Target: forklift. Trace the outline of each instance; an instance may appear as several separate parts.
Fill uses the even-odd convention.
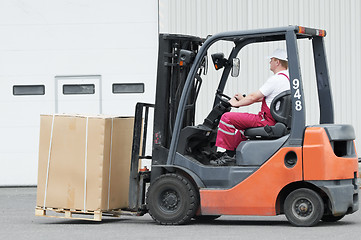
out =
[[[163,225],[173,225],[186,224],[193,220],[213,220],[223,215],[242,215],[273,216],[283,214],[293,226],[314,226],[321,220],[325,222],[335,222],[359,209],[358,161],[355,146],[355,132],[351,125],[334,123],[333,103],[324,44],[325,30],[294,26],[277,28],[226,32],[203,38],[182,35],[160,34],[156,94],[155,104],[141,103],[136,104],[129,191],[129,210],[141,215],[149,213],[156,222]],[[281,93],[273,101],[270,108],[277,125],[247,129],[244,133],[248,140],[240,143],[236,150],[236,163],[232,166],[214,166],[208,163],[218,154],[215,144],[218,125],[222,114],[231,110],[228,96],[223,93],[229,78],[238,76],[240,64],[238,57],[246,45],[283,41],[287,48],[290,79],[290,90]],[[320,115],[319,125],[306,126],[303,84],[297,43],[301,38],[312,41]],[[230,42],[233,46],[227,59],[222,52],[211,55],[215,68],[223,71],[215,95],[213,107],[202,124],[195,124],[196,101],[202,85],[202,76],[207,69],[209,47],[220,41]],[[154,108],[152,156],[145,156],[145,150],[149,117],[149,110]],[[140,159],[151,159],[151,169],[146,168],[140,169],[139,164]]]

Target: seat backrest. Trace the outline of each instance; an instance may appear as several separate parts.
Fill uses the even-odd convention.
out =
[[[292,112],[292,111],[291,90],[286,90],[277,95],[273,100],[270,107],[271,114],[274,119],[278,122],[285,124],[287,128],[291,128]]]

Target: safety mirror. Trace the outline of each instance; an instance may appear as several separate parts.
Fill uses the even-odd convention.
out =
[[[231,76],[234,77],[238,77],[240,72],[240,59],[238,58],[233,58],[232,61],[232,67]]]
[[[222,53],[216,53],[211,55],[213,62],[213,64],[216,70],[220,70],[221,68],[225,67],[227,63],[227,59],[224,58],[224,54]]]

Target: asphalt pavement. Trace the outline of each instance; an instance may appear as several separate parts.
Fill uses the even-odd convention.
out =
[[[103,222],[98,222],[41,217],[35,216],[36,192],[36,188],[0,188],[0,239],[31,239],[35,240],[48,239],[60,239],[64,240],[77,239],[129,239],[133,240],[142,239],[222,239],[250,239],[254,240],[259,239],[275,239],[280,240],[285,239],[320,240],[325,239],[329,240],[336,239],[361,239],[361,211],[348,215],[340,221],[336,223],[325,223],[321,222],[315,227],[308,228],[300,227],[294,227],[289,224],[284,216],[266,217],[244,216],[223,216],[216,220],[209,222],[200,222],[192,221],[190,224],[182,226],[160,226],[155,223],[148,214],[142,217],[130,216],[122,216],[118,218],[110,217],[103,217]]]

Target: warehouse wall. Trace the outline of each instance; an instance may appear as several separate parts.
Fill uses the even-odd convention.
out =
[[[356,130],[357,142],[357,148],[361,153],[361,114],[358,97],[361,90],[361,83],[358,73],[361,66],[361,46],[360,42],[361,36],[361,1],[357,0],[234,0],[187,0],[181,1],[159,0],[159,32],[190,34],[205,37],[210,34],[225,31],[275,27],[291,25],[299,25],[309,27],[325,29],[327,33],[325,40],[326,49],[328,60],[332,91],[334,99],[335,122],[352,124]],[[242,71],[240,77],[227,86],[226,92],[232,95],[235,91],[248,93],[257,89],[271,73],[268,69],[268,61],[263,58],[275,48],[285,46],[281,44],[269,44],[265,46],[253,46],[245,49],[245,54],[241,57],[242,63]],[[308,41],[302,41],[299,46],[302,74],[306,98],[307,124],[318,124],[319,114],[311,45]],[[200,97],[202,108],[198,108],[198,118],[202,119],[209,110],[216,87],[216,78],[211,76],[209,82],[204,84],[206,89]],[[259,106],[243,109],[247,111],[257,111]],[[218,49],[226,49],[222,46]]]
[[[125,116],[133,116],[136,102],[140,100],[146,102],[154,102],[155,81],[157,62],[158,20],[158,0],[138,0],[132,1],[120,0],[81,0],[73,1],[55,0],[51,1],[43,0],[0,0],[0,108],[1,112],[0,125],[1,136],[0,141],[0,185],[36,185],[37,179],[40,114],[67,113],[105,114]],[[65,94],[61,86],[65,83],[87,85],[94,85],[94,94]],[[121,84],[144,86],[143,91],[128,93],[114,91],[113,84],[117,86]],[[29,94],[28,89],[17,92],[18,86],[39,88],[35,94]]]
[[[336,119],[336,123],[350,123],[354,125],[358,139],[361,135],[361,124],[357,120],[360,115],[357,106],[357,95],[361,89],[361,83],[356,72],[361,65],[360,59],[361,51],[360,47],[361,1],[357,0],[186,0],[179,1],[169,0],[137,0],[133,1],[103,0],[52,1],[40,0],[23,1],[17,0],[1,0],[0,5],[0,30],[2,34],[0,41],[0,108],[2,116],[0,120],[0,159],[2,166],[0,170],[0,185],[36,185],[39,129],[39,115],[59,112],[57,100],[57,84],[62,81],[84,82],[95,81],[101,91],[95,112],[119,115],[133,115],[134,106],[137,101],[154,102],[154,97],[157,57],[157,36],[158,32],[179,33],[197,35],[204,37],[222,31],[274,27],[292,24],[326,29],[328,34],[325,39],[333,91]],[[271,73],[268,69],[268,60],[263,57],[277,47],[283,47],[282,42],[277,44],[257,45],[245,49],[242,57],[242,71],[240,77],[231,81],[225,90],[230,95],[237,91],[247,93],[258,88]],[[318,120],[318,101],[316,97],[313,63],[310,43],[302,42],[299,46],[306,94],[307,120],[308,124],[316,124]],[[199,121],[210,111],[219,74],[210,67],[210,74],[205,77],[199,103],[197,117]],[[145,83],[145,93],[131,94],[112,94],[112,83]],[[14,85],[40,85],[44,87],[44,94],[31,96],[14,96]],[[226,45],[215,46],[212,51],[226,51]],[[245,111],[258,111],[258,106],[245,108]],[[361,140],[356,145],[361,152]]]

